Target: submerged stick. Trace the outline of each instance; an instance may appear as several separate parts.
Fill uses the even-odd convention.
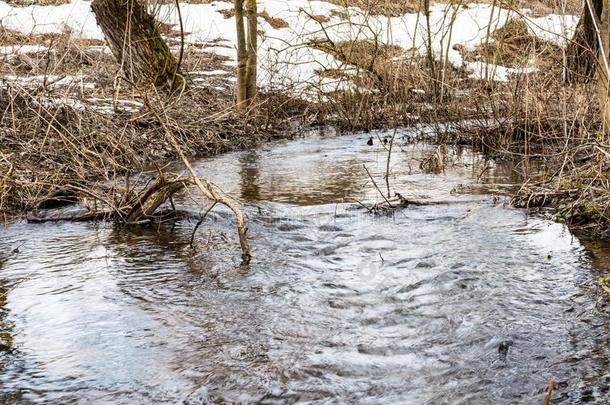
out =
[[[393,205],[391,203],[378,186],[371,174],[366,166],[366,165],[363,164],[363,166],[368,176],[372,182],[375,188],[388,205],[391,208],[393,208]]]
[[[193,247],[196,232],[203,222],[207,216],[210,211],[216,206],[217,202],[212,202],[214,203],[210,206],[199,220],[193,230],[190,241],[190,247]]]
[[[390,172],[390,165],[392,150],[396,135],[397,131],[397,128],[395,126],[393,133],[390,143],[388,151],[386,166],[386,170],[385,177],[387,192],[387,197],[389,198],[391,197],[390,188],[389,176]]]
[[[543,405],[550,405],[550,403],[554,389],[555,389],[555,381],[551,380],[548,385],[546,389],[544,394]]]

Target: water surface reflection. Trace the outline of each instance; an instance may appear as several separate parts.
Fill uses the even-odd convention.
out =
[[[240,266],[231,218],[222,208],[211,214],[197,235],[194,250],[189,245],[193,223],[121,229],[105,224],[17,224],[2,230],[0,272],[1,392],[4,399],[28,402],[236,402],[289,403],[297,401],[383,403],[538,403],[550,378],[558,381],[555,403],[603,402],[608,396],[608,318],[593,280],[608,270],[607,247],[597,247],[592,256],[563,226],[502,206],[486,194],[464,195],[452,192],[480,181],[501,185],[511,181],[512,168],[491,163],[466,149],[451,151],[444,174],[422,173],[418,164],[434,145],[405,146],[395,151],[391,166],[390,185],[405,196],[444,203],[411,207],[391,217],[371,217],[353,202],[379,199],[364,169],[364,163],[382,186],[387,156],[382,145],[366,146],[367,134],[340,137],[309,138],[203,160],[196,166],[246,205],[255,260],[249,267]],[[196,211],[197,192],[190,189],[178,201]],[[23,243],[18,253],[6,253]]]

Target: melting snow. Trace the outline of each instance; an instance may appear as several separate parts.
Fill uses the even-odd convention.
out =
[[[259,0],[259,11],[266,11],[275,18],[281,18],[289,24],[289,28],[275,29],[263,19],[259,17],[259,27],[264,33],[260,40],[259,59],[260,68],[259,85],[271,88],[291,88],[297,91],[309,87],[334,89],[346,86],[345,82],[318,76],[320,69],[344,68],[344,64],[325,52],[307,46],[308,41],[328,37],[334,41],[377,39],[385,43],[424,52],[426,40],[425,21],[422,15],[409,14],[399,17],[367,16],[357,8],[346,9],[323,1],[295,0]],[[459,43],[468,51],[483,43],[490,25],[492,31],[503,26],[509,18],[524,18],[522,14],[484,4],[472,4],[458,7],[445,4],[437,4],[431,7],[430,17],[434,54],[445,56],[455,67],[464,67],[472,71],[472,75],[479,78],[488,66],[480,62],[465,62],[461,54],[452,47]],[[28,33],[62,32],[67,26],[74,33],[85,38],[104,39],[90,8],[90,1],[72,0],[68,5],[13,7],[0,0],[0,17],[2,26]],[[231,3],[213,2],[209,4],[181,4],[187,43],[197,44],[214,42],[206,50],[235,59],[235,18],[226,18],[217,11],[232,8]],[[550,15],[545,17],[525,19],[532,33],[562,46],[575,28],[577,17],[566,15]],[[178,26],[177,12],[173,5],[159,5],[154,10],[160,20]],[[531,68],[519,69],[491,66],[495,80],[506,80],[510,74],[531,71]],[[330,15],[333,10],[349,14],[351,24]],[[329,17],[323,28],[309,15],[324,15]],[[210,71],[202,74],[227,74]],[[234,66],[235,62],[228,62],[226,66]],[[452,20],[454,29],[449,28]]]
[[[26,54],[30,53],[34,53],[46,51],[48,47],[40,45],[9,45],[5,46],[0,46],[0,54],[5,55]]]

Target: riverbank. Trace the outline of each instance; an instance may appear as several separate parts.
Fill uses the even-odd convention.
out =
[[[0,93],[1,128],[0,145],[0,213],[5,219],[29,212],[59,196],[70,195],[70,202],[94,201],[107,206],[122,200],[142,186],[138,179],[162,172],[162,168],[176,158],[174,148],[164,139],[160,113],[171,128],[183,151],[190,156],[208,156],[236,149],[243,149],[275,138],[294,136],[287,129],[307,113],[308,103],[280,94],[260,93],[257,108],[244,115],[234,109],[232,72],[225,71],[228,58],[205,52],[186,52],[183,58],[183,66],[191,72],[187,90],[169,100],[164,94],[139,92],[119,79],[115,60],[94,41],[84,40],[69,32],[29,36],[30,45],[24,45],[25,37],[18,32],[2,29],[2,45],[21,43],[19,50],[6,56],[0,68],[4,81]],[[24,52],[23,47],[44,47],[43,51],[31,48]]]
[[[233,111],[234,65],[234,20],[227,2],[184,3],[186,40],[183,69],[190,81],[189,91],[169,102],[154,94],[145,95],[154,108],[166,113],[181,145],[190,156],[209,155],[295,134],[295,129],[328,124],[346,131],[365,131],[377,128],[432,124],[437,143],[468,143],[499,159],[521,159],[523,182],[513,201],[516,206],[553,210],[556,218],[600,237],[608,234],[610,189],[610,141],[601,135],[593,84],[564,83],[563,49],[577,22],[573,8],[542,2],[532,9],[506,9],[485,4],[453,6],[441,3],[432,5],[429,22],[420,14],[393,8],[392,2],[383,2],[390,15],[375,15],[375,9],[347,7],[338,3],[261,0],[260,99],[247,117]],[[6,16],[0,37],[3,52],[2,135],[0,142],[0,211],[4,217],[32,210],[55,193],[68,189],[82,200],[121,201],[140,184],[130,181],[146,171],[155,172],[174,157],[172,149],[165,143],[157,116],[146,108],[144,96],[122,80],[90,13],[88,3],[76,0],[63,5],[42,7],[1,4]],[[169,4],[154,7],[166,39],[175,53],[181,48],[175,10]],[[428,38],[425,33],[428,22],[436,34]],[[43,17],[48,24],[42,28],[34,23]]]

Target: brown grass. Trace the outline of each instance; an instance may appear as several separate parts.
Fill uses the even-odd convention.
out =
[[[6,0],[7,4],[18,7],[25,7],[34,5],[41,6],[57,6],[65,4],[69,4],[70,0]]]
[[[280,18],[274,17],[268,14],[267,10],[262,10],[264,11],[258,13],[258,16],[262,18],[268,23],[269,23],[272,28],[277,29],[288,28],[289,24],[284,20]]]
[[[6,28],[0,26],[0,45],[4,46],[9,45],[37,45],[50,46],[54,44],[64,44],[68,42],[82,46],[97,46],[106,44],[102,40],[74,37],[71,31],[66,27],[62,33],[44,33],[40,34],[36,33],[25,34],[18,31]]]
[[[398,17],[407,13],[411,13],[424,11],[424,4],[423,0],[325,0],[331,3],[344,7],[358,7],[363,10],[368,14]],[[578,14],[580,10],[581,4],[580,0],[568,0],[564,2],[563,0],[501,0],[497,3],[503,7],[507,8],[524,9],[530,9],[533,16],[544,16],[553,13],[565,13]],[[485,0],[453,1],[443,0],[441,1],[430,1],[431,4],[439,3],[448,4],[459,4],[466,6],[471,3],[486,3],[491,4],[494,0]]]
[[[601,125],[594,84],[569,84],[563,82],[562,51],[556,46],[532,36],[523,21],[513,19],[491,34],[490,43],[479,46],[475,51],[464,55],[469,60],[476,59],[505,66],[536,66],[540,69],[535,73],[517,74],[508,82],[469,79],[469,73],[449,66],[441,77],[442,61],[434,61],[435,76],[428,61],[419,53],[368,41],[344,42],[319,41],[311,45],[331,54],[344,63],[344,67],[319,72],[325,77],[352,83],[352,90],[328,94],[328,107],[340,126],[350,130],[364,130],[391,125],[408,125],[425,122],[436,128],[440,143],[466,143],[494,156],[519,160],[525,185],[516,188],[513,203],[518,206],[552,208],[556,218],[592,235],[610,235],[610,142],[607,135],[600,135]],[[450,131],[445,125],[451,121]]]
[[[453,47],[460,52],[466,61],[471,61],[480,60],[486,62],[508,67],[519,67],[530,66],[534,64],[539,67],[545,64],[558,62],[557,57],[561,55],[562,51],[560,47],[552,43],[540,39],[530,34],[526,21],[518,19],[511,19],[502,27],[491,33],[489,42],[481,44],[474,51],[468,51],[458,44]]]
[[[106,206],[116,205],[127,196],[124,182],[126,173],[136,174],[173,159],[174,152],[164,139],[161,126],[153,114],[133,103],[142,102],[141,93],[118,79],[116,64],[111,55],[89,49],[67,35],[55,37],[48,51],[14,56],[11,61],[0,65],[0,76],[16,75],[24,81],[7,81],[0,93],[0,217],[34,209],[53,190],[69,190],[80,198],[92,199]],[[281,131],[289,120],[307,110],[307,104],[281,95],[260,94],[259,107],[247,119],[233,110],[233,84],[224,76],[191,82],[189,89],[178,98],[170,100],[152,93],[146,94],[156,106],[161,106],[176,129],[175,135],[183,149],[190,155],[205,155],[242,147],[282,135]],[[185,54],[183,71],[226,69],[224,58],[190,46]],[[28,82],[28,78],[41,76],[65,78],[83,77],[59,86],[51,84],[55,79]],[[136,105],[134,110],[125,109],[130,105]],[[92,83],[94,88],[82,87]],[[132,189],[143,184],[132,184]]]
[[[265,10],[261,11],[263,12],[258,12],[258,17],[263,18],[272,28],[277,29],[288,28],[289,24],[284,20],[280,18],[273,17]],[[222,14],[226,19],[232,18],[236,15],[234,9],[222,9],[217,11]]]
[[[344,7],[359,7],[367,13],[373,15],[383,15],[397,17],[409,13],[418,12],[421,8],[421,1],[417,0],[328,0],[328,2]]]

